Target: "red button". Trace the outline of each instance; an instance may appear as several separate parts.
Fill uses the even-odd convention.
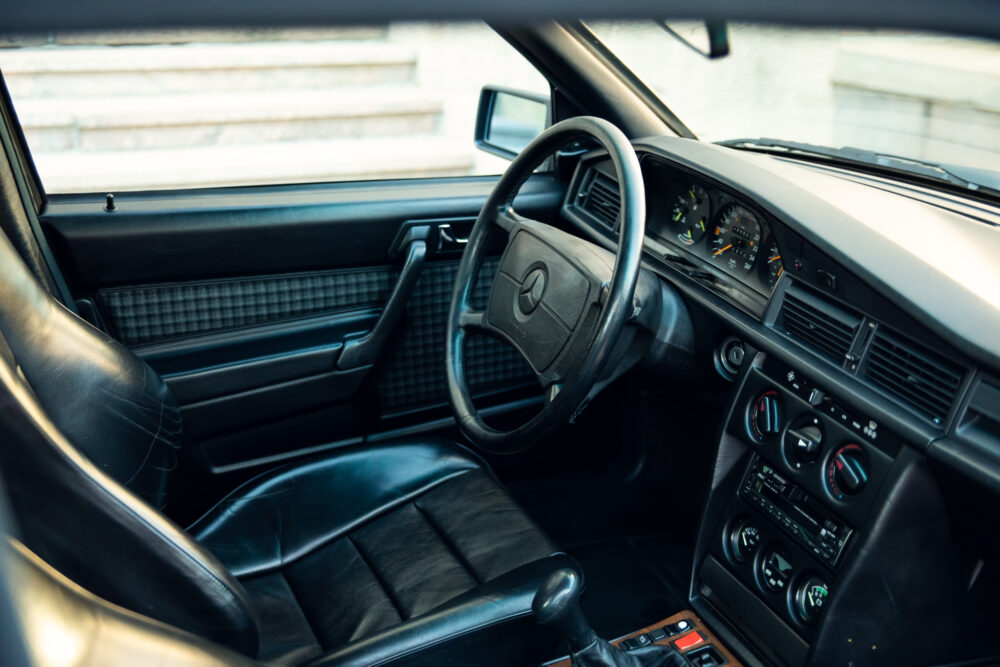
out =
[[[702,644],[705,640],[697,631],[693,631],[674,641],[673,644],[677,650],[683,652]]]

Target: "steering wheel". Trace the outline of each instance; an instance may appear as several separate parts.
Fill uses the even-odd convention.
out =
[[[489,453],[508,454],[526,449],[574,416],[608,363],[622,329],[634,312],[633,300],[640,267],[644,235],[645,201],[640,165],[631,144],[622,132],[606,120],[584,116],[561,121],[544,131],[517,156],[491,192],[473,227],[457,273],[447,324],[446,369],[449,396],[459,427],[472,442]],[[551,226],[519,215],[512,206],[515,196],[537,167],[560,147],[581,139],[594,139],[609,152],[620,188],[619,242],[616,254]],[[546,403],[532,419],[512,430],[499,430],[486,425],[474,406],[465,377],[464,339],[473,329],[506,340],[526,359],[545,391]],[[483,261],[497,236],[506,233],[506,245],[484,312],[470,307],[470,297]]]

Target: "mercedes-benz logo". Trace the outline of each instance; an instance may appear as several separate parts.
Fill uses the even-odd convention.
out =
[[[527,315],[533,312],[541,301],[546,286],[547,278],[544,269],[537,268],[528,273],[519,290],[518,301],[518,306],[523,314]]]

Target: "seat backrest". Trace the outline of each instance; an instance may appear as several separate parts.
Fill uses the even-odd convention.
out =
[[[64,308],[37,282],[6,237],[0,232],[0,429],[5,433],[0,448],[0,461],[24,544],[75,582],[112,602],[227,645],[249,655],[256,655],[258,640],[256,623],[239,582],[212,556],[157,511],[167,503],[170,473],[176,467],[181,428],[178,406],[161,378],[131,351]]]

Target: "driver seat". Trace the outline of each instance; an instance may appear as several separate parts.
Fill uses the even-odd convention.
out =
[[[453,442],[429,439],[341,450],[301,463],[287,464],[245,483],[184,531],[161,513],[172,493],[170,481],[181,441],[181,414],[167,386],[151,368],[122,345],[64,308],[35,278],[4,234],[0,234],[0,419],[5,436],[0,461],[23,544],[80,586],[116,604],[224,645],[250,657],[287,664],[319,658],[323,664],[441,664],[453,661],[504,665],[542,659],[552,644],[537,628],[531,614],[532,597],[548,573],[573,563],[533,524],[475,455]]]

